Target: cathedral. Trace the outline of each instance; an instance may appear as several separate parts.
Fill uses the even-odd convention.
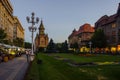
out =
[[[40,32],[36,34],[35,41],[35,50],[40,51],[44,51],[46,48],[48,44],[49,39],[48,34],[45,34],[44,30],[45,32],[45,30],[42,19],[41,22],[41,23],[38,29],[39,31]]]

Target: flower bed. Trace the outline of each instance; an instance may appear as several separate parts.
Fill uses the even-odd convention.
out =
[[[107,62],[95,62],[95,64],[100,65],[107,65],[116,64],[120,64],[120,62],[109,62],[105,61]]]
[[[59,56],[54,56],[55,59],[65,61],[63,62],[67,62],[68,65],[77,67],[78,66],[89,66],[102,65],[115,65],[120,64],[120,62],[116,61],[105,61],[95,62],[97,61],[93,62],[95,61],[91,62],[93,61],[85,62],[78,62],[68,58],[66,58]],[[90,56],[95,56],[95,54],[78,54],[81,56],[89,57]],[[88,59],[88,58],[87,57],[87,59]]]
[[[84,57],[94,56],[94,54],[90,54],[89,53],[85,54],[79,54],[79,56],[86,56]]]

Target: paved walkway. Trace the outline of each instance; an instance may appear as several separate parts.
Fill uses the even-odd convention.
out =
[[[25,74],[28,67],[27,59],[25,55],[20,56],[22,57],[17,57],[13,59],[8,61],[9,62],[4,62],[0,63],[0,80],[23,80]]]

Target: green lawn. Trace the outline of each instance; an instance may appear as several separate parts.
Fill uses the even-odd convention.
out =
[[[87,57],[88,56],[80,56],[72,54],[67,55],[69,54],[51,54],[51,56],[60,56],[61,57],[70,59],[76,62],[102,62],[109,61],[107,62],[112,61],[120,61],[120,55],[113,55],[115,56],[111,55],[107,55],[99,54]]]
[[[56,56],[60,56],[66,58],[67,58],[80,62],[90,62],[97,61],[101,62],[102,61],[107,61],[105,60],[110,61],[120,61],[120,56],[114,56],[104,55],[100,55],[88,57],[79,56],[70,54],[69,55],[67,54],[52,54],[52,56],[49,56],[45,54],[39,54],[38,57],[43,60],[42,64],[37,64],[36,61],[37,63],[36,59],[32,62],[31,66],[25,79],[26,80],[120,80],[120,75],[119,77],[120,69],[120,65],[109,65],[93,66],[86,66],[74,67],[70,66],[65,62],[61,60],[57,60],[53,57]]]

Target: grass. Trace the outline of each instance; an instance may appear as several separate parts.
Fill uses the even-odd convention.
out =
[[[68,65],[67,63],[60,60],[57,60],[52,57],[54,56],[50,56],[43,54],[38,55],[38,57],[43,61],[42,64],[37,64],[36,61],[37,63],[36,58],[32,63],[30,69],[28,72],[27,76],[26,76],[25,80],[120,80],[119,71],[120,73],[120,65],[109,65],[93,66],[89,66],[73,67]],[[65,54],[57,54],[57,56],[66,57],[72,59],[76,61],[82,62],[89,61],[87,62],[92,61],[106,61],[106,59],[104,60],[102,59],[107,58],[108,61],[119,60],[118,56],[109,56],[112,58],[108,58],[110,57],[106,55],[104,56],[105,55],[96,56],[96,58],[100,58],[99,59],[95,59],[95,56],[93,57],[82,57],[75,55],[69,54],[71,55]],[[86,59],[89,58],[91,59]]]
[[[39,69],[38,71],[39,66],[36,62],[36,59],[33,59],[35,60],[31,63],[30,64],[30,65],[27,72],[24,80],[39,80]]]
[[[61,57],[70,59],[76,62],[105,62],[116,61],[120,61],[120,55],[113,55],[115,56],[111,55],[107,55],[99,54],[91,56],[87,57],[89,56],[80,56],[72,54],[67,55],[69,54],[50,54],[53,56],[60,56]]]

